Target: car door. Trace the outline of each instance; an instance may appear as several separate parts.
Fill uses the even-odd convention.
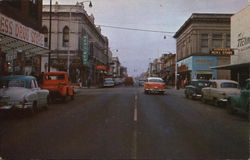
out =
[[[35,95],[36,93],[37,97],[37,103],[38,107],[39,107],[43,106],[47,104],[47,96],[46,92],[43,91],[45,90],[41,90],[38,86],[38,85],[37,81],[33,79],[32,81],[31,79],[31,88],[33,91]]]
[[[216,82],[212,82],[211,81],[210,86],[207,91],[207,99],[212,100],[216,91],[217,87],[217,83]]]

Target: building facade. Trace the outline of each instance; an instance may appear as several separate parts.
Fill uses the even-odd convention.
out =
[[[226,70],[214,70],[210,68],[217,65],[225,65],[230,63],[230,54],[232,54],[230,47],[230,19],[233,14],[211,14],[193,13],[190,18],[186,21],[176,33],[174,37],[177,41],[176,52],[177,50],[177,64],[178,80],[182,81],[182,85],[184,80],[189,81],[192,79],[230,79],[230,72]]]
[[[250,6],[247,6],[247,7],[237,13],[231,17],[231,47],[233,51],[234,49],[234,55],[231,56],[231,61],[230,65],[218,66],[214,68],[219,70],[223,69],[226,69],[231,71],[231,79],[239,82],[241,86],[243,86],[246,79],[250,78],[250,28],[250,23],[249,19],[250,13]]]
[[[109,58],[108,55],[108,38],[102,35],[100,27],[97,27],[94,22],[94,15],[88,15],[83,6],[78,3],[75,5],[59,5],[56,1],[56,4],[52,6],[52,26],[51,33],[52,31],[51,40],[51,70],[62,71],[68,71],[72,82],[76,82],[80,79],[82,82],[86,82],[87,78],[91,77],[92,84],[98,83],[99,79],[102,75],[104,73],[103,70],[99,70],[100,66],[105,66],[107,67]],[[45,36],[45,45],[48,45],[49,17],[50,14],[49,9],[49,5],[43,5],[43,32]],[[48,69],[48,57],[44,55],[42,65],[42,70],[46,72]]]
[[[41,55],[45,54],[49,51],[44,47],[44,37],[41,32],[42,24],[42,0],[34,0],[32,1],[28,0],[16,1],[2,0],[0,3],[0,75],[13,74],[24,74],[29,75],[32,73],[40,73],[41,69]]]

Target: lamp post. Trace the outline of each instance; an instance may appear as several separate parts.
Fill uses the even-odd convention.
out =
[[[68,39],[69,39],[67,55],[67,72],[70,78],[70,41],[71,27],[71,22],[72,14],[71,9],[73,9],[75,7],[81,5],[79,6],[84,6],[82,5],[86,2],[89,2],[89,7],[91,8],[93,6],[91,1],[83,1],[78,3],[77,1],[77,4],[71,7],[69,11],[69,34]]]

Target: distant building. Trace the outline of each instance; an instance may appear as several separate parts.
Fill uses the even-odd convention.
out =
[[[51,59],[51,70],[61,71],[65,71],[69,70],[71,81],[76,82],[80,78],[84,83],[90,75],[93,84],[98,83],[98,79],[103,75],[103,70],[99,70],[98,67],[102,66],[107,68],[109,59],[108,50],[108,38],[102,35],[100,27],[96,27],[93,15],[88,15],[83,6],[78,3],[75,5],[61,5],[56,2],[56,4],[52,6],[52,22]],[[43,32],[45,36],[45,43],[48,47],[49,15],[49,5],[43,5]],[[47,72],[48,68],[47,67],[48,57],[44,55],[42,65],[42,70]],[[69,60],[69,66],[67,65]]]
[[[121,68],[121,65],[118,57],[112,57],[112,61],[110,67],[110,71],[113,75],[113,77],[120,77],[121,75],[120,70],[121,72],[120,66]]]
[[[249,78],[250,78],[250,23],[249,19],[250,13],[250,6],[248,6],[242,10],[231,17],[231,47],[233,51],[234,49],[234,55],[231,56],[231,61],[230,65],[225,65],[214,67],[216,69],[220,69],[218,70],[224,69],[231,70],[231,79],[237,81],[242,85],[243,85],[245,80]]]
[[[177,49],[177,65],[178,79],[183,82],[186,78],[187,82],[193,79],[230,79],[230,72],[226,70],[213,70],[209,67],[220,65],[225,65],[230,63],[230,54],[233,54],[230,51],[230,19],[233,14],[221,14],[193,13],[189,19],[184,23],[174,36],[177,41],[176,51]]]

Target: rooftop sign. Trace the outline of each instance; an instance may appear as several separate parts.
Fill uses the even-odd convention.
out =
[[[210,54],[215,55],[233,55],[234,53],[234,51],[232,49],[228,48],[215,48],[211,50],[210,53]]]

